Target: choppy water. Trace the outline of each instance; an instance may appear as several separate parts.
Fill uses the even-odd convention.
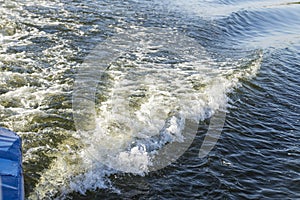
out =
[[[144,1],[62,1],[15,0],[0,2],[0,126],[16,131],[23,139],[23,163],[26,195],[28,199],[195,199],[300,199],[300,97],[300,3],[290,0],[268,1],[182,0]],[[197,134],[193,142],[180,158],[167,167],[157,171],[150,171],[160,150],[170,143],[183,142],[186,138],[182,132],[192,124],[199,124]],[[198,153],[212,118],[220,112],[226,112],[225,124],[217,144],[207,156],[199,158]],[[81,104],[81,95],[92,99],[92,104]],[[100,53],[104,50],[118,56],[114,59]],[[94,60],[93,54],[102,58]]]

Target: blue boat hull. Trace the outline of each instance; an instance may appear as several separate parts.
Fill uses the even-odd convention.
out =
[[[22,168],[22,159],[21,140],[18,135],[13,132],[3,128],[0,128],[0,200],[24,200],[24,188]]]

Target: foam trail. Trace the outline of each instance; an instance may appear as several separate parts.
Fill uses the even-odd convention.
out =
[[[256,74],[260,66],[263,52],[258,51],[249,56],[250,61],[247,59],[235,60],[219,63],[208,56],[207,52],[199,44],[195,46],[194,41],[185,37],[181,38],[176,31],[163,31],[151,28],[143,28],[131,32],[123,33],[103,44],[96,51],[104,47],[106,48],[119,49],[114,45],[130,43],[137,44],[134,48],[129,48],[107,67],[100,64],[98,70],[93,64],[90,69],[94,76],[84,76],[83,83],[89,80],[93,87],[84,87],[88,94],[86,104],[80,104],[76,109],[86,109],[83,113],[74,113],[79,121],[86,113],[91,113],[88,117],[89,124],[78,124],[80,132],[74,135],[80,147],[79,151],[71,148],[62,150],[63,154],[51,164],[48,170],[44,171],[34,193],[29,198],[53,196],[63,197],[74,190],[83,194],[88,190],[112,187],[107,176],[122,171],[142,175],[148,172],[164,167],[174,160],[185,151],[193,140],[198,122],[212,116],[219,110],[225,110],[228,99],[226,94],[239,85],[239,80],[250,78]],[[193,51],[189,51],[179,42],[188,43]],[[84,67],[89,67],[89,63],[97,63],[88,61]],[[95,104],[94,97],[99,104]],[[84,118],[81,122],[87,122]]]

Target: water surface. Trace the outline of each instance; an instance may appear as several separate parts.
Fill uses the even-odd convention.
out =
[[[174,1],[110,1],[106,0],[72,1],[57,0],[53,1],[22,1],[0,1],[0,126],[8,128],[18,133],[23,139],[23,162],[26,198],[31,199],[233,199],[241,198],[252,199],[300,199],[300,124],[299,120],[300,62],[300,2],[284,0],[274,1],[236,1],[232,0]],[[73,115],[73,98],[76,79],[93,50],[122,34],[130,41],[141,40],[140,46],[117,58],[105,73],[105,77],[92,79],[97,83],[95,103],[96,118],[95,131],[85,136],[77,133]],[[192,120],[199,124],[197,134],[192,144],[180,158],[169,166],[158,171],[146,173],[153,155],[166,144],[182,140],[183,121]],[[226,110],[225,124],[217,144],[205,158],[199,158],[198,153],[211,119],[216,113]],[[195,44],[190,54],[185,52],[182,43],[160,46],[165,41],[174,39],[182,34]],[[147,37],[134,36],[133,32],[154,35]],[[115,166],[122,166],[127,173],[116,170]],[[154,30],[165,30],[158,33]]]

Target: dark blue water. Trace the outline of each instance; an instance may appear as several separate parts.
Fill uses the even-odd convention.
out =
[[[300,194],[300,3],[292,1],[227,1],[223,0],[201,1],[192,0],[186,1],[102,1],[98,0],[80,1],[23,1],[13,0],[0,3],[0,126],[8,128],[18,133],[23,138],[23,162],[26,198],[31,199],[216,199],[300,199]],[[113,161],[115,147],[120,143],[138,143],[136,132],[156,129],[175,104],[181,106],[183,116],[194,116],[199,120],[198,130],[194,141],[181,157],[165,168],[151,172],[126,173],[109,168],[117,163],[127,166],[128,162]],[[169,30],[169,35],[163,31],[153,35],[162,35],[162,40],[157,44],[143,43],[143,48],[129,53],[113,63],[107,71],[107,78],[102,78],[98,83],[95,100],[98,124],[107,128],[106,132],[112,134],[103,139],[99,130],[89,137],[78,135],[74,115],[74,84],[83,64],[96,46],[110,40],[112,48],[116,48],[112,38],[116,37],[117,44],[121,34],[133,42],[132,30],[153,34],[153,30]],[[145,49],[154,49],[163,41],[174,38],[177,33],[186,36],[198,45],[202,56],[200,65],[206,66],[195,72],[189,56],[180,53],[185,47],[178,42],[178,47],[143,55]],[[220,112],[224,106],[226,111],[225,123],[217,143],[207,156],[199,158],[198,154],[214,114]],[[128,117],[123,112],[123,100],[130,97],[130,116],[138,111],[142,117],[149,111],[149,120],[142,123],[138,117]],[[126,137],[118,139],[111,130],[132,133],[134,142]],[[192,75],[192,91],[185,85],[181,87],[186,74]],[[145,81],[145,87],[136,86],[137,81]],[[103,109],[102,105],[111,106],[113,111]],[[139,154],[138,159],[130,162],[140,162],[143,157]],[[184,109],[191,115],[184,115]],[[171,100],[175,96],[179,101]],[[127,156],[130,151],[124,151]]]

